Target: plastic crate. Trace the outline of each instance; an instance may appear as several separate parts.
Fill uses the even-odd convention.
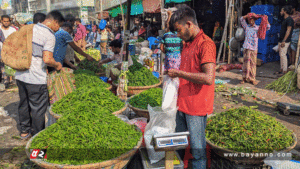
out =
[[[274,20],[273,16],[272,15],[268,15],[268,20],[270,24],[273,24]],[[261,21],[261,18],[260,18],[256,20],[255,23],[256,25],[260,25]]]
[[[251,12],[258,14],[262,14],[271,15],[274,11],[274,6],[272,5],[256,5],[251,7]]]
[[[263,62],[263,63],[267,63],[267,61],[266,54],[264,54],[258,53],[257,56],[257,58],[261,59]]]

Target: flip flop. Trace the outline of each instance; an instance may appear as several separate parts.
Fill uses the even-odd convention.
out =
[[[278,75],[282,74],[282,72],[275,72],[274,75]]]
[[[26,136],[24,137],[23,137],[20,135],[21,140],[26,140],[30,138],[31,136],[31,132],[28,132]]]

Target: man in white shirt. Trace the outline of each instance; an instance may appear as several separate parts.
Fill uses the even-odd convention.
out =
[[[7,15],[3,15],[2,14],[1,19],[2,24],[0,28],[2,31],[4,35],[4,36],[6,40],[8,36],[17,31],[16,30],[16,29],[11,26],[11,20],[9,16]],[[8,79],[8,76],[6,77],[8,82],[6,85],[7,88],[8,86],[8,83],[12,83],[13,79],[12,80],[12,75],[11,77],[10,75]],[[1,42],[1,48],[2,50],[2,45],[3,45]]]
[[[3,15],[2,14],[1,19],[2,24],[0,28],[2,31],[5,37],[5,39],[10,35],[16,31],[16,29],[11,26],[11,21],[9,16],[7,15]]]
[[[45,115],[48,104],[49,97],[47,87],[47,78],[46,66],[53,67],[57,70],[61,70],[62,66],[60,62],[56,62],[53,57],[54,47],[56,42],[54,33],[58,31],[61,25],[64,21],[62,14],[58,11],[52,11],[46,16],[46,20],[44,22],[36,24],[33,28],[32,49],[32,59],[30,69],[23,71],[16,71],[15,77],[16,77],[20,100],[18,112],[21,130],[21,139],[28,139],[32,135],[34,135],[45,128]]]

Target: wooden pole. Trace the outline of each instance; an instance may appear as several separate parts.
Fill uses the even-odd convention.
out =
[[[296,59],[295,66],[295,70],[297,70],[298,65],[298,61],[300,49],[300,37],[299,35],[298,41],[296,55]]]
[[[124,16],[124,14],[122,4],[122,0],[119,0],[120,4],[121,14],[123,23],[124,22],[125,24]],[[123,26],[123,30],[125,30],[125,25],[124,23]]]
[[[163,62],[164,64],[163,59],[165,54],[162,52],[161,51],[160,58],[160,63],[159,61],[160,67],[160,78],[164,77],[163,76]],[[161,0],[161,13],[163,11],[164,7],[164,0]],[[165,30],[165,23],[163,19],[162,20],[162,30]]]
[[[100,5],[101,3],[100,7],[101,17],[101,21],[103,18],[103,0],[100,0]]]
[[[225,36],[225,42],[223,54],[223,62],[225,62],[226,52],[226,48],[227,50],[226,46],[227,38],[227,31],[225,32],[224,30]],[[228,0],[225,1],[226,5],[226,19],[228,16]]]
[[[230,0],[230,1],[229,5],[230,3],[228,10],[228,14],[226,18],[226,24],[225,22],[224,32],[223,34],[221,43],[220,48],[218,53],[217,62],[218,63],[219,63],[222,50],[226,36],[225,32],[226,32],[228,28],[229,18],[230,14],[231,16],[231,10],[230,10],[232,6],[231,3],[232,5],[232,0]]]
[[[230,23],[229,38],[229,41],[232,37],[233,30],[233,26],[234,12],[234,0],[232,2],[233,7],[232,5],[231,12],[232,10],[231,14],[230,18],[231,16]],[[230,48],[229,47],[228,56],[228,64],[232,63],[231,62],[232,56],[232,52]]]
[[[131,10],[131,4],[132,0],[127,0],[127,30],[130,30],[130,16],[131,12],[130,14]],[[124,60],[128,61],[128,57],[129,53],[128,49],[129,43],[125,45],[126,47],[126,57],[125,55],[126,59]],[[125,26],[125,21],[124,24]]]

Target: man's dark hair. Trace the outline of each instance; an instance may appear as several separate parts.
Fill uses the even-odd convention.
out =
[[[291,15],[292,13],[292,9],[294,8],[290,5],[287,5],[282,8],[288,15]]]
[[[122,44],[120,40],[113,40],[109,45],[109,46],[114,47],[121,48],[122,46]]]
[[[33,18],[33,22],[34,24],[41,23],[46,19],[46,15],[42,13],[35,13]]]
[[[7,15],[2,15],[1,18],[2,21],[5,17],[6,18],[10,20],[11,18]]]
[[[60,26],[63,28],[67,28],[71,30],[72,32],[73,30],[73,28],[71,24],[72,23],[66,22],[62,24],[64,25]]]
[[[173,31],[174,31],[174,25],[177,21],[180,24],[186,24],[187,21],[190,21],[196,25],[198,25],[195,11],[191,8],[185,4],[180,4],[176,6],[177,10],[175,11],[170,19],[169,26],[170,24],[170,30]]]
[[[75,22],[75,18],[76,19],[72,14],[67,14],[65,17],[66,22],[71,22],[71,23]]]
[[[111,30],[112,30],[112,26],[110,25],[108,25],[107,28]]]
[[[65,20],[62,14],[60,14],[62,13],[56,10],[55,10],[51,11],[51,12],[47,14],[46,19],[52,19],[59,22],[60,23],[66,22],[65,21]]]
[[[80,18],[76,18],[75,21],[77,21],[81,23],[81,19]]]

